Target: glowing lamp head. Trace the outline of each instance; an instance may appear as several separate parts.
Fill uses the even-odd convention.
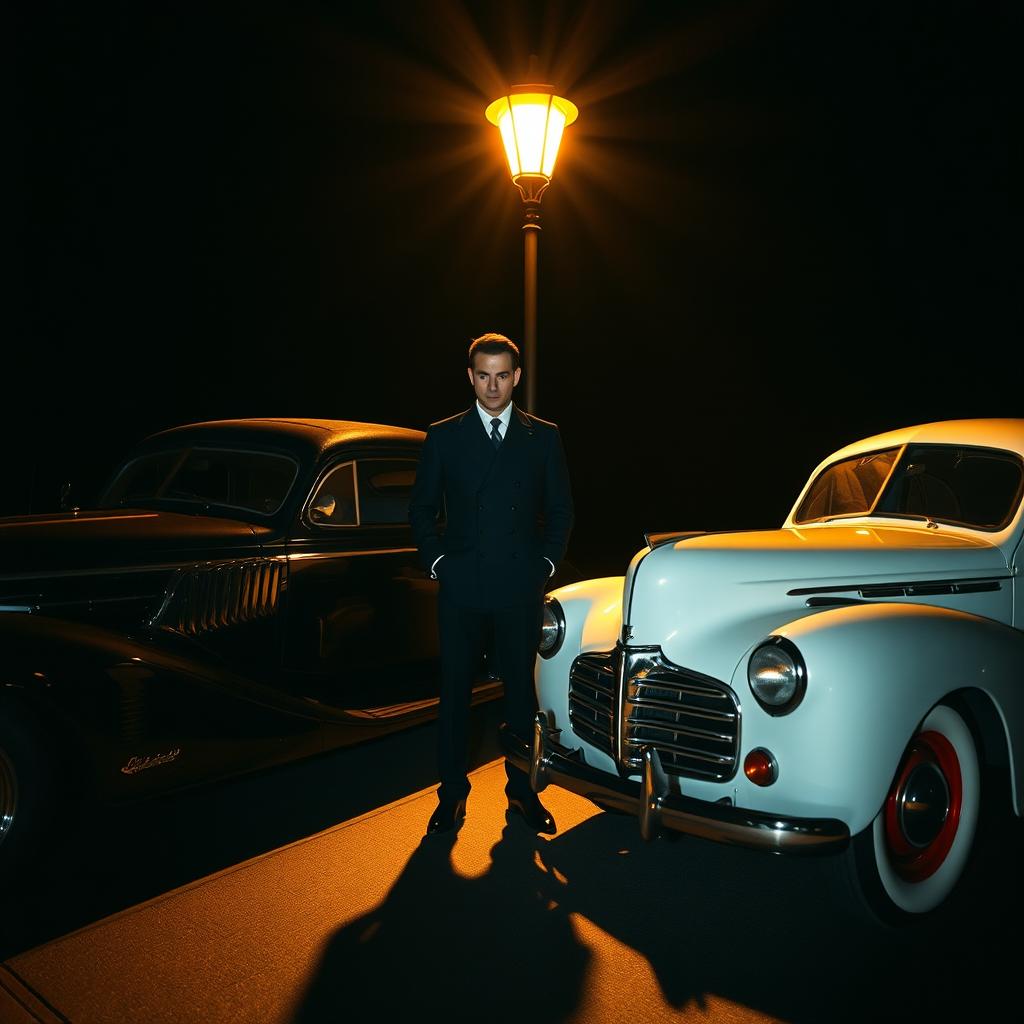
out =
[[[564,129],[575,121],[579,110],[570,101],[555,95],[551,86],[538,84],[512,86],[509,94],[491,103],[486,109],[485,114],[488,120],[499,128],[512,178],[516,180],[523,175],[538,176],[550,180]]]

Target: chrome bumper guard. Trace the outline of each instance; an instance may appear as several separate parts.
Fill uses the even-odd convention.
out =
[[[552,729],[544,712],[536,713],[531,747],[504,728],[502,734],[506,757],[529,775],[532,788],[539,793],[550,783],[579,794],[602,807],[638,816],[641,836],[649,841],[666,829],[720,842],[780,853],[806,855],[839,852],[849,843],[849,832],[845,824],[836,819],[786,818],[720,803],[711,803],[671,792],[656,749],[647,745],[642,751],[642,781],[636,782],[597,770],[586,763],[582,749],[570,749],[556,742],[561,730]]]

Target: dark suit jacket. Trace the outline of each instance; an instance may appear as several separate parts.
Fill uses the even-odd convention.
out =
[[[514,407],[505,438],[495,450],[475,405],[468,410],[428,427],[410,503],[410,520],[421,563],[428,572],[439,555],[445,556],[436,568],[443,598],[463,607],[495,608],[539,600],[551,568],[545,558],[557,567],[565,553],[573,522],[573,502],[564,451],[557,426]],[[443,526],[438,519],[442,510],[447,518]]]

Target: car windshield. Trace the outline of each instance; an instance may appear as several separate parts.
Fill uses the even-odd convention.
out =
[[[939,521],[986,530],[999,530],[1010,522],[1020,502],[1024,477],[1019,456],[994,449],[947,445],[908,445],[844,459],[826,468],[811,485],[793,520],[799,524],[856,516],[904,517]]]
[[[272,453],[199,447],[149,453],[129,461],[118,473],[101,500],[101,506],[195,505],[204,507],[212,505],[269,515],[278,511],[284,502],[297,474],[298,464],[289,457]]]

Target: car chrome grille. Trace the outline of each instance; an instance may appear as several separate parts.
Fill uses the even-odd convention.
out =
[[[183,572],[153,623],[187,635],[194,635],[258,619],[273,614],[277,608],[283,576],[283,563],[272,559],[256,559],[194,568]]]
[[[575,660],[570,671],[569,708],[570,725],[575,733],[589,743],[614,757],[614,748],[617,659],[615,652],[585,654]]]
[[[725,683],[669,663],[658,648],[621,648],[614,652],[585,654],[575,660],[570,674],[569,715],[573,731],[582,739],[617,759],[630,774],[642,768],[642,748],[649,745],[657,750],[664,770],[671,775],[724,782],[736,773],[739,747],[739,703],[733,691]]]

